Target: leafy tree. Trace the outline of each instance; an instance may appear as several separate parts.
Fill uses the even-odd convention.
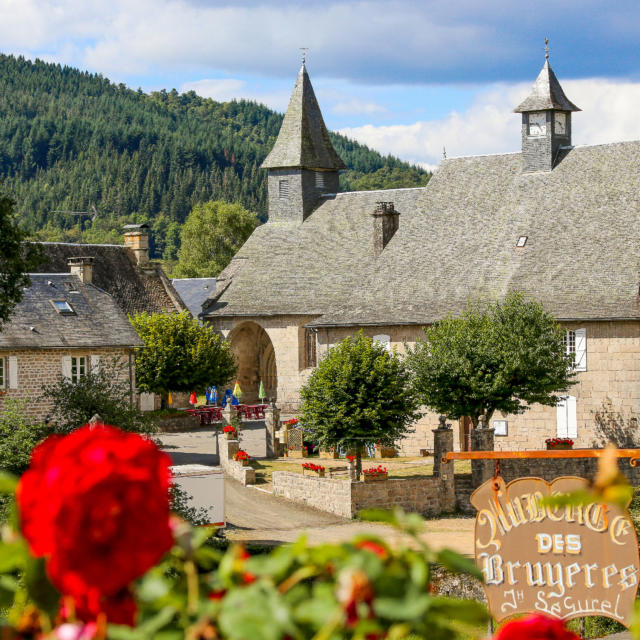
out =
[[[384,345],[373,341],[361,332],[353,337],[348,337],[330,349],[301,390],[301,423],[324,448],[340,446],[356,452],[356,470],[359,475],[361,468],[361,449],[365,443],[378,443],[391,446],[411,430],[410,425],[418,418],[416,397],[410,382],[410,375],[403,360],[395,353],[388,352]]]
[[[35,257],[36,250],[34,245],[23,246],[22,242],[26,237],[25,233],[14,224],[13,213],[14,201],[5,195],[0,194],[0,325],[8,319],[14,307],[22,299],[23,289],[31,283],[27,273]]]
[[[20,475],[28,468],[32,449],[43,439],[51,433],[51,429],[43,423],[34,424],[27,420],[25,413],[26,401],[20,401],[8,399],[0,415],[0,470],[7,471],[16,475]]]
[[[236,370],[235,361],[229,344],[209,326],[201,326],[187,311],[179,314],[138,314],[130,320],[146,346],[136,353],[136,372],[138,388],[144,391],[166,394],[170,391],[191,391],[195,389],[203,389],[209,385],[224,385],[234,377]]]
[[[174,274],[178,277],[212,277],[217,275],[223,270],[257,225],[258,218],[238,204],[232,204],[221,201],[211,201],[194,207],[184,224],[180,235],[181,243],[178,253],[178,261]]]
[[[486,305],[483,309],[470,307],[459,317],[448,316],[437,324],[425,329],[425,335],[408,354],[408,363],[413,372],[417,392],[424,405],[453,419],[468,415],[477,427],[479,416],[484,415],[488,423],[495,410],[508,414],[524,413],[534,403],[552,406],[557,404],[562,394],[573,384],[572,357],[567,355],[563,340],[564,333],[551,314],[545,311],[540,303],[525,300],[520,292],[511,292],[504,301]]]
[[[75,382],[61,376],[55,383],[43,386],[43,396],[53,404],[51,419],[54,431],[58,433],[68,433],[85,424],[95,415],[99,415],[104,423],[117,426],[124,430],[138,432],[150,432],[153,427],[131,402],[128,364],[116,358],[111,360],[101,359],[100,366],[97,370],[89,371]]]

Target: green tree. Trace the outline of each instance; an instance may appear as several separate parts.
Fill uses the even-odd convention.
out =
[[[136,355],[136,374],[138,388],[144,391],[166,394],[170,391],[184,391],[201,390],[210,385],[224,385],[234,377],[236,370],[235,361],[229,344],[209,326],[201,326],[187,311],[179,314],[138,314],[130,319],[138,334],[145,344],[145,348],[139,349]]]
[[[15,225],[13,214],[14,201],[5,195],[0,194],[0,324],[7,321],[14,307],[22,299],[23,289],[31,283],[27,274],[36,254],[35,245],[22,245],[26,236],[24,232]]]
[[[438,323],[425,329],[425,335],[408,354],[408,364],[413,372],[415,386],[421,401],[432,410],[455,419],[465,416],[470,417],[476,427],[482,414],[488,422],[496,410],[509,414],[523,413],[534,403],[552,406],[557,404],[562,394],[573,384],[572,356],[568,356],[563,341],[564,333],[553,317],[538,302],[526,300],[520,292],[512,292],[504,300],[481,307],[470,307],[459,317],[448,316]]]
[[[43,396],[52,403],[51,419],[54,431],[58,433],[68,433],[87,423],[97,413],[104,423],[118,427],[124,430],[138,432],[148,432],[152,430],[152,426],[138,410],[132,402],[132,390],[129,383],[129,364],[117,358],[109,360],[103,357],[97,370],[89,371],[75,382],[61,376],[54,383],[43,386]]]
[[[8,399],[0,414],[0,470],[7,471],[16,475],[20,475],[28,468],[32,450],[41,440],[51,433],[51,429],[46,425],[42,423],[33,424],[27,420],[25,412],[27,402]]]
[[[226,266],[258,224],[258,218],[238,204],[233,204],[218,200],[196,205],[191,212],[183,225],[180,236],[180,248],[178,252],[178,261],[174,273],[178,277],[212,277],[218,275]]]
[[[356,452],[356,468],[358,475],[361,470],[361,450],[365,443],[378,443],[390,446],[411,431],[410,425],[419,417],[417,410],[418,404],[404,360],[395,353],[391,353],[381,344],[373,341],[361,332],[355,336],[348,337],[330,349],[301,390],[301,423],[324,448],[340,446]]]

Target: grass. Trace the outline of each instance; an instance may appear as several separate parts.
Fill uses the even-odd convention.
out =
[[[256,479],[258,484],[271,484],[272,475],[274,471],[288,471],[296,473],[302,473],[302,462],[309,460],[327,467],[345,467],[345,460],[322,459],[317,457],[309,458],[293,458],[285,461],[281,459],[273,460],[250,460],[250,466],[256,470]],[[433,475],[433,462],[423,462],[425,458],[404,458],[378,459],[364,458],[362,462],[364,468],[381,465],[387,468],[390,478],[408,478],[429,477]],[[471,472],[471,461],[454,461],[454,472],[462,474]]]

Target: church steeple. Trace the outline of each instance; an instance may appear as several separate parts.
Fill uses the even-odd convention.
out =
[[[548,54],[548,47],[545,47],[545,62],[541,71],[536,80],[528,97],[513,111],[522,114],[522,159],[524,172],[551,171],[557,159],[559,147],[571,146],[571,113],[581,110],[567,98],[549,63]]]
[[[269,218],[302,221],[310,214],[322,193],[336,193],[339,187],[338,171],[347,167],[332,146],[304,61],[299,72],[279,134],[274,146],[262,164],[262,168],[268,169]]]

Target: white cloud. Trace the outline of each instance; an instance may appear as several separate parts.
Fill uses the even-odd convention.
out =
[[[243,80],[231,78],[221,78],[217,79],[204,79],[186,82],[180,86],[179,92],[195,91],[198,95],[218,101],[229,101],[235,99],[253,100],[266,105],[275,110],[282,111],[286,109],[290,95],[287,91],[280,91],[266,92],[257,90]]]
[[[453,111],[440,120],[420,121],[406,125],[375,126],[369,125],[341,129],[342,133],[383,153],[389,153],[414,162],[431,166],[438,163],[446,147],[447,157],[510,152],[520,150],[520,115],[511,113],[513,109],[527,94],[531,86],[523,83],[515,85],[495,85],[480,93],[470,108],[461,113]],[[620,82],[599,79],[563,81],[563,87],[569,98],[584,110],[573,115],[573,144],[598,144],[640,138],[640,121],[637,116],[640,105],[640,83]]]

